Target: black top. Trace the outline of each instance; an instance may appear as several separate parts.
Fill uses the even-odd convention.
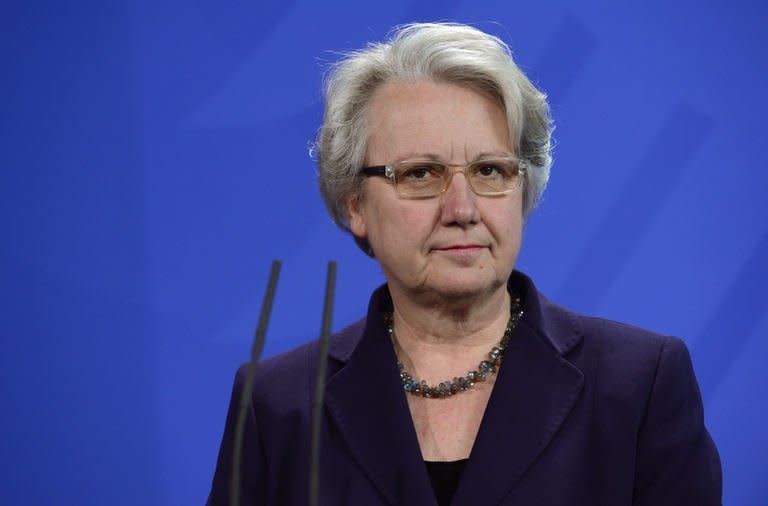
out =
[[[437,500],[439,506],[449,506],[452,498],[455,492],[468,459],[449,462],[435,462],[425,461],[427,469]]]

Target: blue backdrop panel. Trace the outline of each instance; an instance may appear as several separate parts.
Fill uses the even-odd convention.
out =
[[[723,459],[725,504],[742,506],[768,503],[767,371],[768,338],[768,153],[765,149],[768,77],[766,62],[768,6],[765,2],[615,2],[467,1],[303,2],[95,2],[64,6],[57,2],[7,5],[0,16],[0,101],[0,204],[2,211],[0,354],[2,504],[183,505],[203,503],[210,484],[234,372],[246,358],[272,258],[284,260],[265,352],[270,356],[318,336],[326,262],[339,261],[335,323],[337,329],[363,315],[371,289],[383,281],[379,268],[331,223],[316,190],[316,169],[307,152],[321,119],[321,75],[337,52],[383,38],[394,24],[420,20],[453,20],[473,23],[507,40],[527,74],[549,94],[557,127],[556,160],[545,199],[528,224],[518,265],[551,297],[576,310],[632,323],[683,338],[691,349],[705,402],[706,419]]]

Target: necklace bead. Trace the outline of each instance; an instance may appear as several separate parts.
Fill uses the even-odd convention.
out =
[[[435,386],[428,385],[425,380],[418,380],[406,371],[401,361],[397,363],[404,392],[427,398],[446,398],[469,389],[477,382],[483,381],[496,372],[501,364],[505,350],[508,344],[513,331],[522,317],[523,313],[519,297],[513,297],[510,309],[510,317],[506,326],[505,332],[499,343],[488,352],[487,359],[482,360],[477,369],[469,371],[464,377],[455,377],[449,381],[444,381]],[[394,340],[393,316],[391,313],[384,316],[390,338]]]

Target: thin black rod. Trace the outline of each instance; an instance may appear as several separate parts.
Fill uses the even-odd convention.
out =
[[[327,360],[329,344],[329,337],[331,330],[335,287],[336,269],[336,262],[331,260],[328,264],[321,331],[318,370],[316,379],[312,410],[312,426],[310,472],[309,477],[309,506],[318,506],[319,500],[319,468],[320,434],[322,415],[322,409],[325,387],[325,381],[327,369]]]
[[[242,446],[244,437],[245,422],[249,407],[257,365],[262,351],[275,293],[281,264],[279,260],[273,260],[269,280],[254,337],[251,358],[247,371],[245,383],[239,400],[238,415],[236,426],[235,437],[233,444],[233,458],[230,488],[230,506],[240,506],[240,483]]]

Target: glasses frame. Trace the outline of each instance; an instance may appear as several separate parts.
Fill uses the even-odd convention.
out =
[[[512,156],[505,157],[493,157],[480,159],[467,164],[451,164],[436,160],[420,159],[409,159],[387,165],[368,166],[360,169],[360,173],[368,177],[377,176],[389,179],[398,196],[411,199],[432,198],[439,196],[447,190],[451,183],[454,175],[460,172],[464,175],[468,186],[475,195],[495,197],[509,194],[522,188],[527,172],[527,164],[525,160]],[[444,179],[443,186],[439,192],[429,195],[412,195],[404,194],[399,191],[395,176],[397,167],[402,164],[410,164],[419,162],[444,166],[446,169],[454,167],[462,167],[461,171],[448,171],[448,176]],[[485,163],[494,161],[513,161],[518,165],[519,179],[517,186],[501,191],[489,192],[481,192],[475,189],[468,175],[468,169],[480,163]]]

